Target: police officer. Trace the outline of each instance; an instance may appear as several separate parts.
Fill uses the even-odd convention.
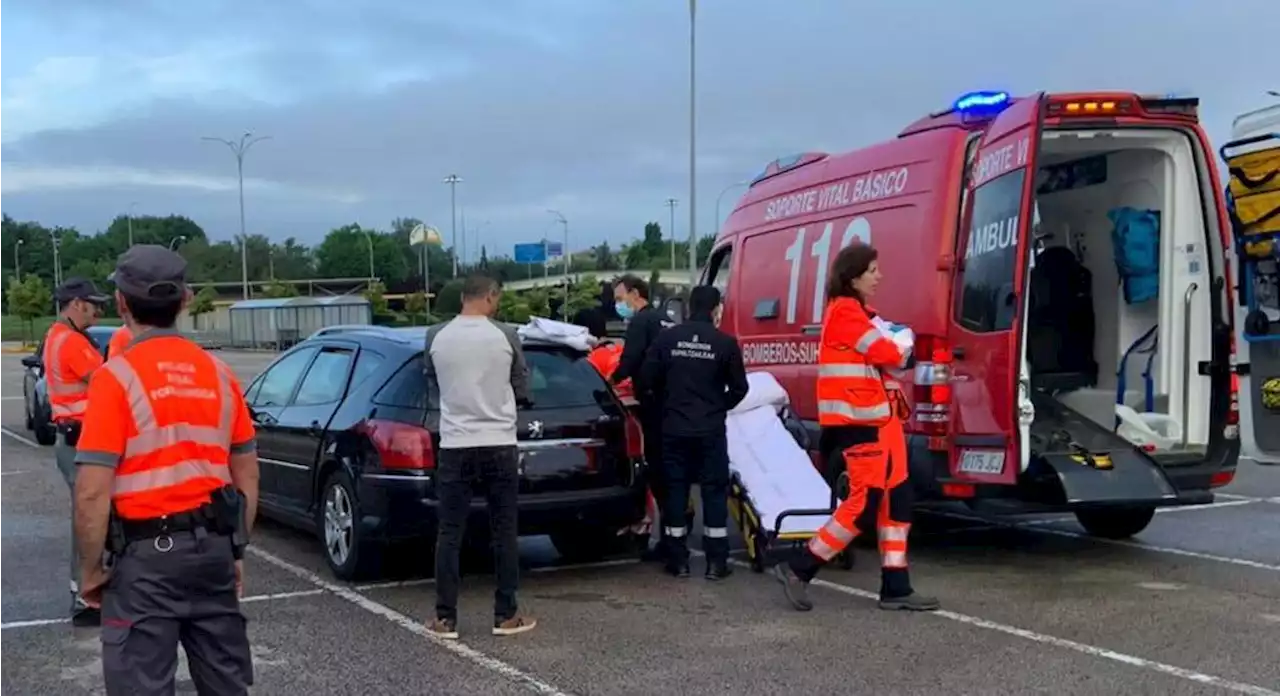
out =
[[[667,510],[680,510],[688,500],[690,483],[697,482],[701,490],[704,535],[703,546],[707,560],[706,579],[719,580],[728,576],[727,493],[729,470],[725,425],[726,414],[747,395],[748,385],[741,351],[735,339],[717,329],[722,309],[719,290],[711,286],[698,286],[691,291],[689,321],[660,333],[649,353],[639,380],[642,388],[652,394],[661,413],[663,468],[667,483]],[[668,547],[667,571],[677,577],[689,577],[687,537],[690,525],[686,519],[663,519],[663,532]]]
[[[99,292],[91,281],[79,277],[68,279],[55,290],[55,299],[59,308],[59,317],[49,330],[43,342],[42,361],[52,420],[56,427],[55,460],[72,496],[72,546],[69,558],[72,621],[75,626],[97,626],[100,618],[98,611],[85,603],[78,593],[78,571],[77,546],[74,534],[74,515],[75,449],[87,408],[87,391],[90,377],[103,363],[101,352],[84,331],[96,323],[110,297]]]
[[[619,385],[638,376],[650,347],[663,329],[672,325],[666,316],[650,304],[649,285],[639,277],[627,274],[619,278],[614,287],[615,310],[619,317],[628,321],[622,352],[617,368],[610,377],[612,384]],[[667,500],[662,464],[660,424],[663,416],[650,395],[637,390],[634,394],[639,405],[636,413],[643,433],[644,450],[650,489],[659,510],[660,519],[666,520],[665,507]],[[650,552],[646,547],[644,557],[648,560],[660,561],[666,558],[666,537],[661,537],[657,546]]]
[[[178,644],[183,644],[197,691],[211,694],[245,694],[252,681],[250,649],[239,601],[243,575],[241,560],[258,498],[258,469],[253,425],[233,371],[173,329],[176,319],[191,296],[185,281],[186,262],[163,246],[136,245],[120,256],[114,276],[117,304],[135,338],[125,352],[109,360],[89,381],[87,419],[78,444],[76,494],[83,594],[86,601],[102,608],[103,671],[108,695],[173,694]],[[114,560],[108,575],[101,560],[106,549]]]

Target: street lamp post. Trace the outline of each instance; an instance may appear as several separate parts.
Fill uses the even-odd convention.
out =
[[[456,188],[457,184],[463,182],[462,178],[455,174],[451,174],[443,179],[443,183],[450,185],[451,205],[451,229],[453,253],[452,277],[457,279],[458,271],[458,247],[457,224],[458,222],[456,204]]]
[[[50,230],[54,268],[54,283],[55,287],[61,284],[62,278],[60,259],[60,237],[56,230]]]
[[[127,215],[127,228],[128,246],[132,247],[134,243],[133,228],[132,222],[134,215],[134,210],[137,205],[137,202],[130,202]]]
[[[221,143],[227,146],[235,156],[237,164],[239,203],[239,212],[242,272],[242,294],[244,300],[249,298],[249,287],[247,269],[247,238],[245,220],[243,173],[243,165],[245,154],[256,143],[270,138],[270,136],[255,136],[250,132],[246,132],[236,141],[214,137],[203,137],[202,140]]]
[[[374,249],[372,235],[368,230],[364,230],[368,244],[369,254],[369,282],[372,283],[375,277]]]
[[[675,217],[675,209],[678,203],[677,198],[668,198],[666,204],[670,209],[670,229],[669,236],[671,248],[670,256],[671,258],[671,267],[672,271],[676,271],[676,256]]]
[[[569,276],[570,268],[569,235],[569,227],[567,219],[560,211],[554,210],[548,210],[548,212],[554,215],[563,228],[563,240],[562,251],[563,269],[564,301],[562,304],[562,316],[567,322],[568,318]],[[544,265],[544,276],[545,274],[546,265]],[[543,264],[547,264],[546,259]]]
[[[691,289],[697,281],[696,250],[696,107],[695,99],[696,91],[695,79],[696,35],[696,0],[689,0],[690,22],[689,61],[689,192],[688,197],[689,219],[689,247],[688,251],[689,261],[690,283]]]
[[[735,188],[749,185],[748,181],[740,181],[728,185],[721,191],[716,200],[715,217],[716,230],[717,234],[722,223],[720,212],[722,200],[724,195]]]
[[[20,239],[16,241],[14,249],[15,276],[21,283],[20,262],[20,258],[19,251],[21,246],[25,244],[25,239]]]

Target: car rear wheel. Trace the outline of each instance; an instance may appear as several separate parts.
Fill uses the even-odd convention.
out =
[[[550,536],[553,545],[562,558],[570,562],[587,562],[599,560],[611,555],[624,552],[632,536],[628,534],[617,535],[617,529],[585,523],[581,526],[567,527],[553,531]]]
[[[323,486],[321,499],[317,514],[317,527],[324,549],[325,559],[331,570],[338,579],[350,581],[367,577],[376,569],[378,562],[378,550],[374,544],[365,540],[359,521],[361,516],[355,490],[350,478],[345,472],[339,471],[330,475]]]
[[[37,406],[33,408],[33,426],[32,430],[34,437],[38,444],[45,446],[49,446],[54,445],[56,441],[57,431],[55,426],[51,421],[49,414]]]
[[[1075,513],[1078,521],[1089,534],[1097,537],[1109,539],[1124,539],[1142,532],[1151,522],[1155,513],[1155,507],[1131,507],[1129,508],[1107,508],[1079,510]]]

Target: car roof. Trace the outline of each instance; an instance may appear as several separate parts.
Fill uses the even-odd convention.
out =
[[[308,341],[324,338],[349,338],[355,340],[366,338],[378,339],[412,348],[422,349],[425,345],[426,327],[393,327],[373,325],[340,325],[325,327],[313,333],[304,340]],[[528,338],[520,336],[522,345],[552,348],[565,346],[555,342]],[[507,322],[497,322],[513,329],[519,328],[519,324]]]

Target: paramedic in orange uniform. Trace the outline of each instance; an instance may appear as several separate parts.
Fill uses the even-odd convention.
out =
[[[243,577],[241,557],[252,525],[258,497],[258,469],[252,421],[237,380],[229,367],[174,330],[175,320],[191,296],[185,282],[186,261],[161,245],[135,245],[120,257],[114,276],[117,305],[135,337],[126,351],[106,362],[89,382],[89,412],[77,451],[77,525],[85,601],[102,606],[102,662],[108,696],[173,694],[178,644],[182,643],[198,693],[245,694],[252,681],[250,647],[238,601]],[[102,561],[104,549],[114,558],[108,577]]]
[[[915,593],[910,582],[906,556],[913,501],[908,475],[903,420],[910,416],[900,390],[886,372],[909,367],[911,355],[871,322],[876,313],[867,305],[881,277],[875,248],[857,243],[840,251],[831,268],[819,349],[818,410],[823,452],[842,451],[849,482],[849,492],[834,514],[804,548],[799,549],[789,562],[774,567],[791,605],[802,611],[813,609],[807,587],[819,569],[845,549],[860,532],[878,531],[882,570],[879,605],[882,609],[927,611],[939,608],[938,600]]]
[[[107,359],[112,358],[122,353],[131,342],[133,337],[132,333],[125,325],[114,332],[108,344],[107,353]]]
[[[98,611],[86,605],[78,593],[78,565],[74,526],[75,449],[87,407],[87,393],[90,376],[103,363],[100,351],[84,331],[96,322],[109,298],[98,291],[92,282],[82,278],[70,278],[55,290],[55,298],[59,307],[59,318],[51,327],[44,340],[42,360],[52,418],[56,428],[55,461],[73,497],[72,528],[72,547],[69,561],[72,622],[78,626],[97,626],[99,618]]]

